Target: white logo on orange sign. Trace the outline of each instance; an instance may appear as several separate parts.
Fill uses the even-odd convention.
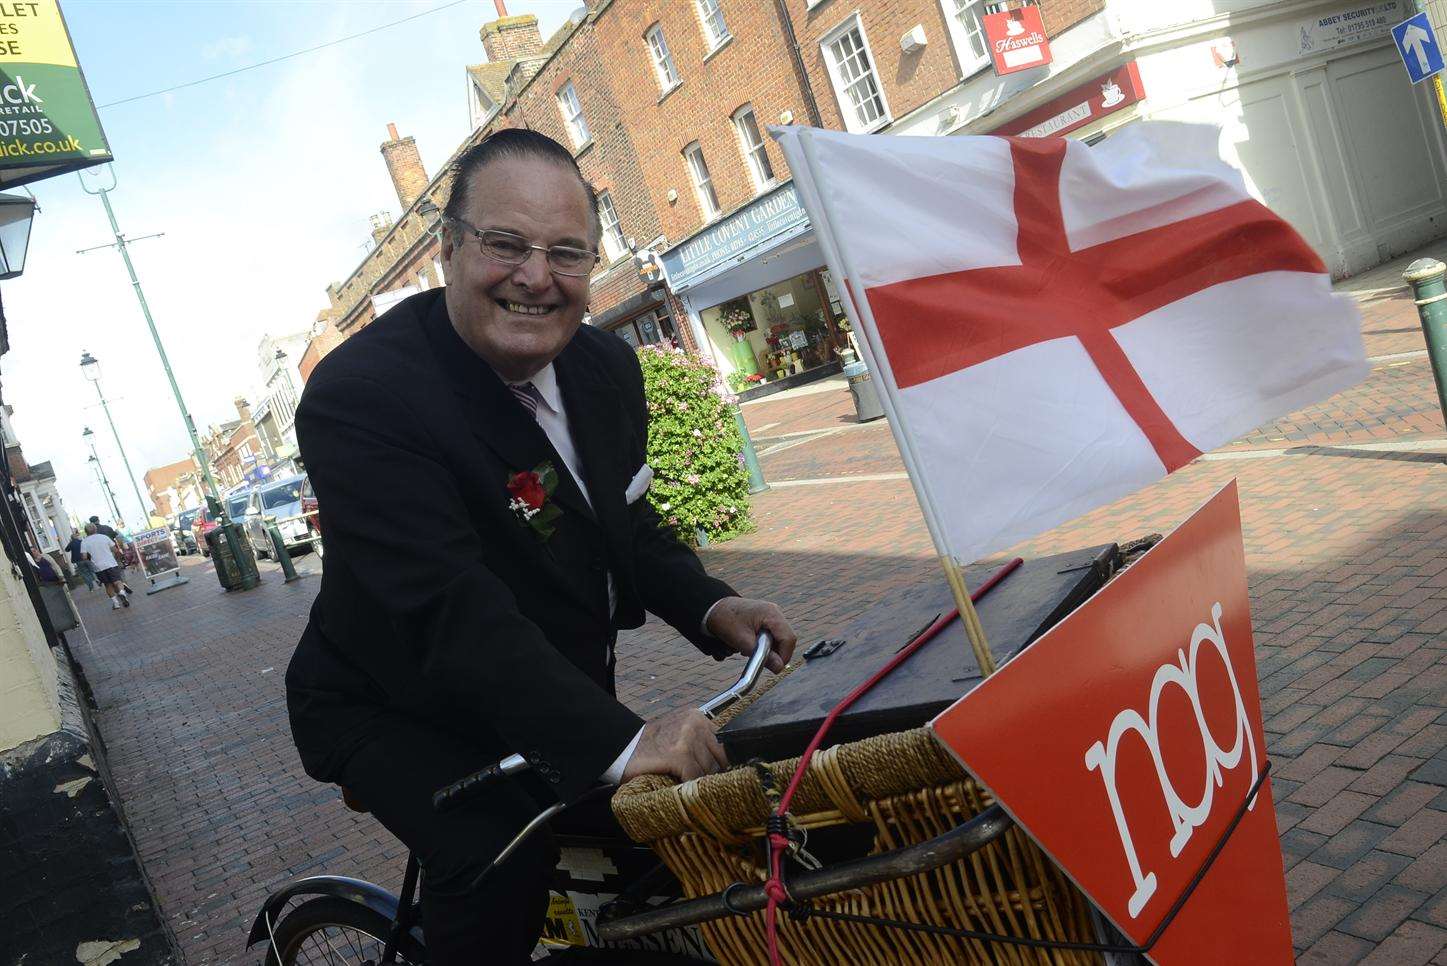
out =
[[[1163,664],[1154,675],[1149,698],[1149,722],[1132,708],[1123,709],[1112,722],[1106,743],[1096,741],[1084,755],[1087,770],[1100,770],[1135,889],[1126,906],[1131,917],[1135,919],[1158,887],[1155,872],[1144,873],[1123,811],[1117,785],[1116,765],[1120,742],[1127,731],[1138,732],[1152,758],[1165,803],[1175,830],[1169,844],[1172,857],[1178,857],[1195,829],[1205,823],[1210,814],[1215,789],[1223,784],[1222,769],[1232,770],[1241,762],[1243,747],[1249,750],[1252,782],[1257,774],[1257,753],[1250,722],[1220,626],[1221,604],[1217,601],[1211,608],[1212,624],[1198,623],[1190,641],[1189,658],[1185,649],[1177,650],[1177,664]],[[1204,788],[1199,803],[1187,806],[1168,777],[1160,746],[1158,711],[1162,690],[1174,683],[1189,699],[1201,737],[1205,761]],[[1207,724],[1198,687],[1198,649],[1205,640],[1214,645],[1225,665],[1235,702],[1236,734],[1230,750],[1221,750]],[[1254,809],[1255,798],[1248,805]]]

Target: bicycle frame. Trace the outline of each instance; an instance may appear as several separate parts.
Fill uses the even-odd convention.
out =
[[[378,913],[394,924],[382,961],[389,964],[399,938],[408,933],[423,946],[426,940],[419,925],[421,908],[415,898],[419,871],[416,857],[410,853],[401,897],[367,881],[343,876],[323,875],[296,880],[268,896],[248,933],[247,947],[272,939],[273,929],[287,903],[298,896],[331,896],[355,902]],[[493,781],[528,769],[531,765],[519,755],[512,755],[438,792],[433,801],[436,807],[453,807],[476,794]],[[732,686],[703,704],[699,709],[711,719],[750,692],[757,683],[773,643],[767,632],[761,633],[740,677]],[[565,807],[560,803],[547,808],[526,825],[481,875],[485,876],[535,832]],[[643,848],[621,839],[618,843],[596,842],[590,844],[637,850]],[[638,896],[634,898],[646,906],[649,896]],[[598,913],[608,902],[602,902],[589,913]],[[575,908],[581,931],[583,917]],[[691,947],[693,939],[678,941]],[[560,863],[563,876],[570,871]],[[629,892],[625,886],[615,896]],[[559,841],[567,848],[569,841]],[[584,934],[584,941],[594,938]]]

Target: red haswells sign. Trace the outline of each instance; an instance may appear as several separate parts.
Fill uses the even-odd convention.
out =
[[[998,13],[985,15],[983,21],[997,76],[1050,64],[1053,59],[1039,8],[1034,5]]]

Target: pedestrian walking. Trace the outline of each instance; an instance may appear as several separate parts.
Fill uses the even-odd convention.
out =
[[[124,574],[127,567],[132,565],[127,550],[129,543],[126,537],[110,526],[99,522],[99,517],[93,515],[89,522],[95,526],[98,533],[110,538],[114,545],[113,555],[117,562],[121,585],[127,595],[134,593],[124,579]]]
[[[79,532],[73,532],[70,539],[65,548],[70,557],[73,568],[86,584],[89,592],[93,592],[96,584],[95,571],[89,560],[85,559],[81,551],[82,539]]]
[[[88,523],[85,528],[87,536],[82,540],[82,554],[93,566],[99,579],[112,603],[112,610],[130,606],[130,590],[124,586],[122,572],[115,555],[116,545],[113,539],[98,532],[98,523]]]

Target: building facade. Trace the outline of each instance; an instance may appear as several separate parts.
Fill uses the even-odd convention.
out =
[[[9,418],[13,411],[9,405],[0,406],[0,441],[3,445],[5,464],[24,523],[39,550],[60,559],[60,551],[68,541],[73,528],[71,518],[59,490],[55,474],[49,461],[31,463],[27,461]]]
[[[211,427],[201,441],[217,483],[224,490],[231,490],[263,482],[270,477],[272,468],[252,418],[251,407],[245,398],[237,397],[234,402],[239,418]]]
[[[174,463],[149,469],[142,475],[157,513],[165,518],[181,511],[202,505],[204,501],[204,491],[200,485],[200,476],[194,458],[188,457]]]
[[[902,0],[852,5],[837,0],[592,0],[545,42],[531,16],[503,16],[480,31],[489,62],[467,68],[468,112],[475,129],[458,151],[505,125],[539,129],[572,148],[584,175],[599,188],[603,241],[589,321],[635,344],[670,340],[709,356],[733,385],[758,395],[830,374],[850,352],[842,300],[768,127],[804,123],[858,133],[930,136],[985,134],[1070,137],[1093,143],[1142,118],[1202,122],[1223,127],[1223,150],[1244,169],[1260,197],[1297,227],[1339,277],[1354,274],[1443,234],[1447,215],[1447,140],[1424,91],[1410,88],[1389,38],[1390,26],[1409,16],[1409,0]],[[447,170],[427,181],[396,131],[382,150],[405,210],[351,280],[330,289],[329,328],[308,349],[308,363],[395,300],[442,281],[435,209],[446,203]],[[1051,51],[1050,61],[998,74],[994,59],[1006,19],[1021,22],[1038,14]]]
[[[295,416],[303,380],[300,367],[313,337],[309,329],[284,336],[263,335],[258,347],[258,406],[253,410],[252,418],[265,453],[273,464],[288,463],[296,457],[298,451],[295,429]]]

